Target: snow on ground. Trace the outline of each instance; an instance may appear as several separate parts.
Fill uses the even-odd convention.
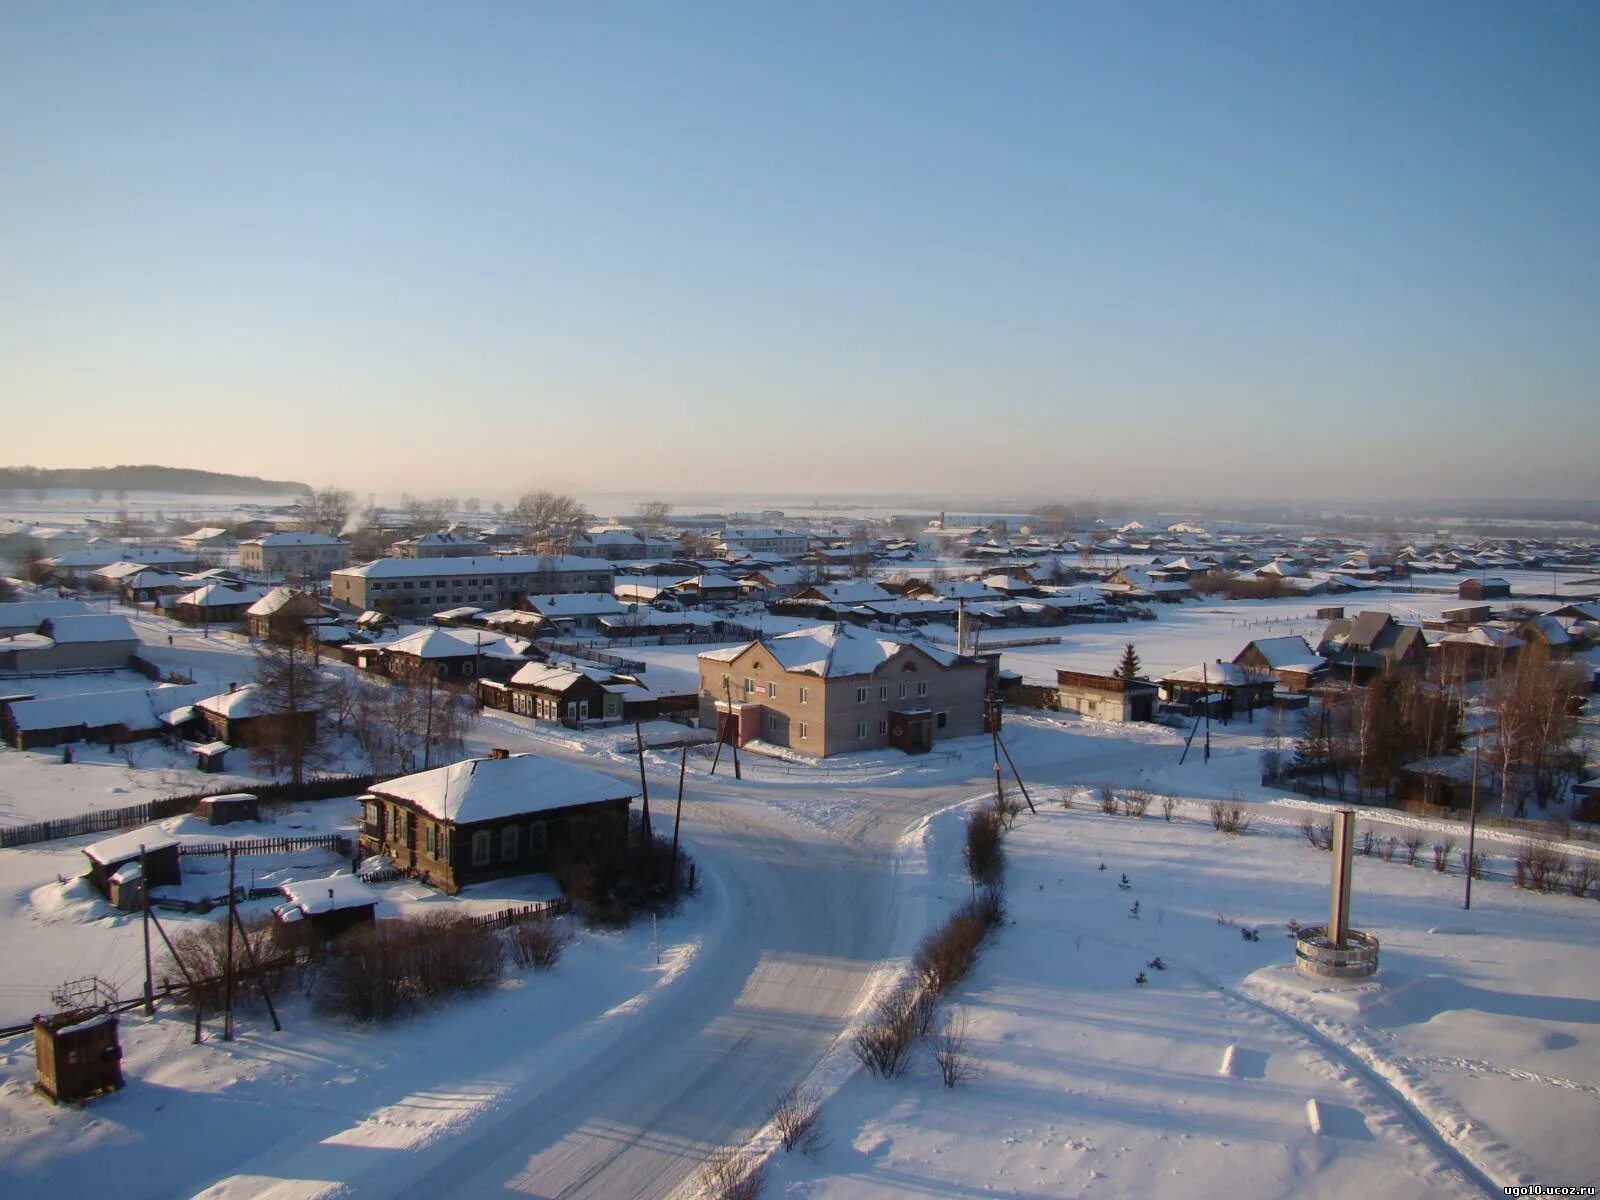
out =
[[[1000,1194],[1026,1197],[1168,1195],[1483,1195],[1485,1183],[1593,1183],[1600,1175],[1600,1002],[1592,997],[1600,962],[1595,901],[1481,886],[1470,914],[1460,911],[1460,877],[1359,858],[1353,918],[1384,942],[1378,981],[1346,988],[1315,987],[1295,977],[1285,922],[1323,918],[1330,858],[1287,836],[1221,837],[1203,818],[1107,817],[1081,800],[1070,812],[1054,804],[1022,818],[1008,839],[1010,920],[952,1002],[967,1013],[979,1077],[949,1092],[925,1056],[899,1082],[854,1075],[823,1111],[829,1145],[811,1158],[796,1154],[775,1160],[769,1195],[827,1197]],[[1240,937],[1243,925],[1260,929],[1257,943]],[[965,889],[953,882],[946,899],[956,905]],[[1314,1100],[1321,1132],[1307,1121]]]
[[[22,824],[143,803],[157,798],[196,791],[244,790],[258,776],[247,774],[249,758],[241,751],[228,758],[228,765],[239,769],[227,774],[204,774],[195,769],[193,755],[153,740],[129,743],[113,751],[101,745],[82,743],[73,745],[74,762],[63,763],[60,748],[28,751],[0,748],[0,825]]]

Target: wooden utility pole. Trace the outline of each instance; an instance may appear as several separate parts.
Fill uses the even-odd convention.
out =
[[[199,989],[182,958],[177,952],[160,921],[154,913],[148,913],[149,918],[155,927],[173,960],[189,985],[191,1001],[194,1008],[194,1021],[193,1044],[199,1044],[203,1041],[202,1028],[202,1003]]]
[[[1207,665],[1202,662],[1202,670],[1203,692],[1202,703],[1204,707],[1205,730],[1204,734],[1203,761],[1209,763],[1210,753],[1210,714],[1211,708]]]
[[[676,872],[678,857],[679,835],[685,779],[687,754],[687,742],[681,747],[680,766],[672,844],[670,886],[673,897],[677,895],[677,876]]]
[[[150,908],[148,884],[147,859],[145,846],[140,844],[140,864],[142,915],[142,929],[145,972],[144,991],[144,1011],[146,1016],[153,1016],[153,986],[150,935]]]
[[[642,797],[642,829],[646,846],[652,841],[651,824],[647,778],[645,768],[641,726],[640,721],[635,721],[636,745]]]
[[[1464,909],[1470,910],[1473,874],[1475,869],[1475,835],[1478,806],[1478,784],[1481,741],[1475,741],[1473,751],[1473,764],[1470,793],[1469,835],[1464,888]]]
[[[736,780],[742,780],[742,774],[738,751],[738,740],[739,732],[738,723],[734,718],[731,697],[731,686],[725,677],[724,683],[726,700],[728,709],[728,717],[733,726],[732,731],[731,746],[734,771]]]
[[[996,743],[1011,769],[1018,786],[1032,814],[1036,815],[1037,811],[1026,788],[1021,776],[1004,743],[997,735]]]
[[[228,857],[229,873],[229,884],[225,984],[225,1007],[223,1040],[233,1041],[234,1033],[233,1011],[234,993],[234,945],[235,883],[236,851],[230,846]]]
[[[262,996],[272,1021],[275,1032],[281,1032],[282,1028],[264,978],[259,962],[236,910],[231,913],[232,924],[237,931]]]

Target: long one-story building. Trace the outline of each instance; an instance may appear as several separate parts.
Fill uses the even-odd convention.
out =
[[[376,611],[399,617],[431,616],[435,612],[470,604],[490,609],[509,608],[521,596],[613,591],[614,569],[604,560],[571,556],[522,554],[444,559],[419,559],[385,558],[360,566],[334,571],[330,577],[332,601],[353,612]]]
[[[377,784],[362,799],[360,845],[363,856],[386,855],[400,868],[451,894],[474,882],[553,870],[567,854],[585,852],[597,843],[624,844],[628,835],[628,812],[634,790],[628,785],[588,768],[545,757],[496,751],[489,758],[475,758]]]
[[[1156,684],[1144,678],[1125,678],[1121,676],[1057,669],[1058,702],[1061,710],[1075,712],[1091,720],[1118,723],[1155,720],[1158,689]]]

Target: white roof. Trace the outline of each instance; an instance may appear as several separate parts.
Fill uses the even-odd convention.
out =
[[[290,882],[280,885],[280,890],[291,904],[307,915],[374,905],[379,901],[379,894],[354,875],[341,874],[323,878]]]
[[[435,818],[463,824],[633,796],[629,786],[591,769],[526,753],[500,759],[476,758],[397,779],[373,787],[372,792],[388,797],[408,801]]]
[[[154,824],[98,841],[84,848],[84,852],[91,860],[104,866],[117,864],[139,856],[142,846],[146,852],[164,849],[178,844],[178,839]]]
[[[1302,636],[1283,636],[1281,637],[1257,639],[1250,643],[1258,649],[1272,669],[1303,668],[1309,669],[1324,665],[1324,660],[1318,657]]]
[[[269,547],[302,546],[334,546],[349,545],[344,540],[333,536],[316,532],[276,532],[251,539],[241,544]]]
[[[267,594],[265,589],[255,585],[234,586],[217,580],[178,597],[176,603],[201,607],[222,607],[243,604],[253,604]]]
[[[593,673],[566,666],[554,666],[542,663],[530,663],[517,671],[510,679],[511,684],[549,691],[563,692],[584,678],[597,679]],[[610,674],[606,673],[599,678],[610,679]]]
[[[387,652],[401,653],[424,659],[457,658],[485,651],[505,641],[505,635],[490,632],[451,630],[436,627],[419,631],[384,644],[382,648]]]
[[[110,580],[120,580],[148,569],[148,564],[139,561],[123,560],[108,565],[94,571],[93,575],[99,578]]]
[[[58,643],[97,643],[138,640],[126,617],[116,614],[90,614],[47,618],[49,628],[46,634]]]
[[[28,731],[64,728],[79,725],[96,728],[120,724],[132,731],[158,729],[160,715],[193,702],[210,689],[205,685],[161,685],[152,687],[77,694],[14,702],[10,705],[11,719],[17,729]]]
[[[878,585],[869,581],[847,581],[838,583],[821,584],[812,589],[828,603],[837,604],[856,604],[895,599],[894,595]]]
[[[574,556],[517,554],[434,559],[383,558],[363,565],[344,569],[335,573],[344,576],[358,576],[370,578],[445,577],[473,575],[522,575],[537,576],[540,572],[583,573],[605,572],[612,569],[605,561]]]
[[[620,614],[627,611],[613,593],[571,593],[551,595],[529,594],[524,598],[529,608],[540,615],[551,619]]]
[[[699,658],[715,661],[732,661],[752,646],[759,645],[769,652],[785,672],[813,674],[827,679],[869,674],[913,645],[942,665],[948,666],[960,661],[960,656],[949,650],[919,639],[876,632],[841,623],[814,627],[727,649],[704,652]]]
[[[237,688],[233,692],[216,695],[196,701],[194,707],[232,719],[238,719],[270,714],[274,711],[267,706],[266,694],[258,684],[250,683]]]
[[[1275,682],[1270,673],[1251,669],[1232,663],[1212,662],[1198,664],[1169,673],[1161,677],[1161,682],[1190,682],[1226,686],[1239,686]]]
[[[307,594],[286,586],[275,586],[247,610],[249,616],[268,616],[279,611],[298,597]]]
[[[0,603],[0,629],[35,629],[44,620],[49,618],[84,614],[90,610],[82,600],[62,600],[29,600]]]

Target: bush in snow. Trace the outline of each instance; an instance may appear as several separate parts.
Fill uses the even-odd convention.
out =
[[[541,918],[513,925],[507,930],[506,941],[513,964],[520,969],[531,967],[542,970],[553,968],[557,963],[565,947],[572,939],[570,933],[559,927],[553,919]]]
[[[1567,875],[1567,887],[1571,895],[1582,899],[1600,879],[1600,869],[1592,858],[1578,856],[1569,868]]]
[[[1415,866],[1424,840],[1420,834],[1408,834],[1402,842],[1406,852],[1406,862],[1408,866]]]
[[[700,1168],[696,1181],[700,1196],[708,1200],[754,1200],[761,1195],[765,1182],[764,1165],[748,1148],[740,1146],[722,1146],[712,1151]]]
[[[1302,819],[1299,826],[1308,843],[1315,848],[1326,851],[1331,851],[1333,839],[1333,822],[1329,820],[1319,822],[1308,815]]]
[[[1568,870],[1568,861],[1565,854],[1550,844],[1532,840],[1521,843],[1514,858],[1514,882],[1516,886],[1543,893],[1559,891]]]
[[[1398,843],[1397,839],[1393,835],[1387,838],[1380,851],[1380,856],[1384,862],[1389,862],[1393,860]]]
[[[783,1149],[788,1153],[798,1147],[805,1153],[810,1154],[822,1148],[821,1097],[816,1091],[795,1085],[782,1092],[774,1102],[769,1118],[778,1134]]]
[[[1244,803],[1236,796],[1226,801],[1214,801],[1210,807],[1211,819],[1215,830],[1228,835],[1241,835],[1249,828],[1250,820],[1245,811]]]
[[[983,808],[974,812],[968,820],[964,853],[965,865],[975,886],[982,887],[999,883],[1003,879],[1005,866],[1002,817],[992,808]]]
[[[923,989],[935,996],[943,995],[963,979],[976,963],[981,945],[989,929],[980,916],[970,910],[971,905],[959,912],[925,937],[913,958],[912,967]]]
[[[1461,854],[1463,872],[1469,874],[1474,879],[1479,879],[1483,877],[1485,855],[1483,851],[1474,850],[1470,854],[1464,849]]]
[[[872,1015],[852,1037],[852,1049],[859,1062],[874,1076],[887,1079],[899,1077],[909,1067],[911,1053],[917,1039],[925,1035],[931,1026],[936,1007],[935,998],[919,986],[904,986],[879,999]]]
[[[229,922],[224,919],[209,921],[182,930],[174,935],[168,957],[171,973],[185,978],[184,1001],[191,1008],[198,1007],[201,1012],[221,1012],[225,1004]],[[253,982],[251,960],[264,965],[261,976],[269,991],[279,991],[294,968],[273,940],[270,917],[244,922],[244,937],[233,931],[233,960],[235,976],[235,1007],[252,1008],[260,1002],[260,990]]]
[[[1073,789],[1069,788],[1061,789],[1059,801],[1060,805],[1063,810],[1071,810],[1074,802],[1073,797]]]
[[[385,919],[368,929],[341,936],[323,962],[318,987],[322,1003],[334,1012],[360,1021],[387,1020],[421,1002],[486,988],[500,978],[506,950],[498,936],[487,928],[455,914],[437,913],[423,916]]]
[[[1152,798],[1150,793],[1142,789],[1126,789],[1121,796],[1121,804],[1123,815],[1137,819],[1142,819],[1146,814]]]
[[[1369,857],[1373,854],[1376,838],[1374,831],[1369,827],[1364,827],[1361,832],[1360,838],[1355,849],[1360,855]]]
[[[1118,809],[1118,803],[1114,788],[1109,784],[1100,784],[1096,790],[1096,794],[1101,812],[1106,815],[1115,815]]]
[[[943,1084],[948,1088],[954,1088],[961,1082],[972,1077],[978,1067],[976,1061],[967,1049],[968,1031],[968,1017],[963,1010],[943,1014],[929,1038],[930,1047]]]
[[[1014,795],[1006,795],[1002,793],[996,796],[992,806],[1004,829],[1008,831],[1014,826],[1015,822],[1023,807],[1022,801]]]
[[[1169,794],[1161,795],[1161,810],[1164,821],[1171,822],[1178,805],[1177,798]]]
[[[1436,872],[1447,873],[1450,859],[1456,843],[1453,837],[1447,836],[1432,846],[1434,868]]]

